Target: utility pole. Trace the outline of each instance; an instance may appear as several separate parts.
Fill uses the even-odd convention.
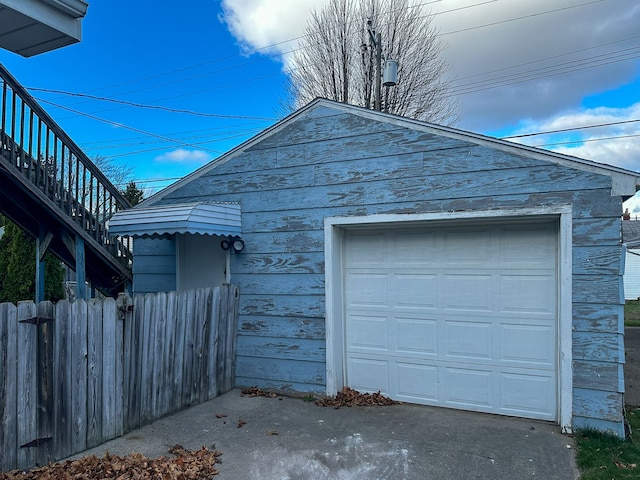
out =
[[[372,27],[372,20],[367,20],[367,27],[371,43],[375,47],[376,69],[375,73],[374,106],[374,110],[381,111],[381,83],[382,69],[381,65],[382,57],[381,33],[375,33]]]
[[[371,43],[375,48],[375,57],[376,61],[374,99],[374,110],[378,111],[382,111],[382,96],[381,92],[382,80],[382,44],[381,33],[376,33],[372,26],[372,20],[367,20],[367,27]],[[396,85],[397,81],[397,61],[393,60],[387,60],[387,64],[392,64],[385,66],[385,74],[384,85],[387,87]],[[386,104],[385,106],[385,111],[388,111]],[[392,67],[389,69],[386,67]]]

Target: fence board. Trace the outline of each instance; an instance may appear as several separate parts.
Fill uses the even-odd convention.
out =
[[[71,329],[71,354],[69,360],[71,364],[71,429],[71,451],[76,453],[87,449],[87,388],[88,374],[87,357],[88,353],[87,304],[85,300],[79,299],[72,304]]]
[[[103,361],[103,333],[102,302],[94,299],[88,303],[88,314],[87,325],[88,339],[87,343],[88,355],[87,408],[87,449],[100,444],[102,436],[102,402],[103,398],[102,391]]]
[[[189,322],[185,321],[184,330],[183,374],[183,391],[181,409],[191,405],[191,390],[193,387],[193,370],[194,348],[194,335],[195,321]],[[195,297],[195,290],[180,292],[180,301],[184,306],[184,314],[183,319],[194,319]]]
[[[0,303],[0,469],[27,468],[78,453],[163,416],[214,397],[234,386],[235,352],[235,333],[238,305],[237,286],[221,287],[138,296],[133,300],[126,294],[117,299],[50,303],[20,302],[17,306]],[[54,320],[44,323],[34,318],[49,318]]]
[[[175,292],[170,292],[166,294],[166,306],[164,339],[165,345],[163,353],[163,369],[164,387],[162,391],[162,405],[163,403],[162,415],[174,412],[172,398],[174,390],[174,371],[173,366],[176,356],[175,352],[177,311],[176,297]]]
[[[215,397],[218,393],[218,383],[216,367],[219,343],[219,337],[221,329],[219,315],[221,303],[221,288],[217,288],[213,290],[212,299],[212,318],[210,330],[210,334],[207,371],[208,371],[208,397],[211,398]]]
[[[140,419],[141,425],[150,423],[152,416],[152,405],[154,393],[153,384],[154,371],[153,358],[155,338],[153,326],[153,315],[155,295],[151,294],[146,294],[144,299],[141,331],[142,360],[141,358],[142,368],[141,372]]]
[[[152,394],[152,406],[151,410],[152,418],[159,418],[167,414],[168,410],[164,404],[165,377],[164,373],[165,369],[165,356],[164,352],[165,346],[165,330],[166,318],[165,314],[167,309],[166,293],[159,293],[155,295],[153,310],[152,323],[150,326],[153,331],[153,372],[151,380]]]
[[[36,309],[37,317],[45,323],[38,324],[36,328],[37,346],[37,419],[38,441],[36,446],[37,465],[47,465],[53,457],[54,416],[55,417],[53,398],[54,365],[53,361],[54,323],[54,308],[53,303],[46,301],[37,304]]]
[[[54,338],[54,362],[55,366],[54,397],[55,410],[54,419],[55,430],[54,441],[54,457],[59,459],[71,455],[72,419],[70,415],[72,394],[71,381],[72,377],[71,344],[72,309],[69,301],[64,300],[55,305]]]
[[[18,420],[17,429],[18,450],[17,455],[17,468],[27,468],[32,465],[36,464],[36,449],[27,445],[37,440],[38,436],[37,427],[37,329],[35,325],[22,322],[36,317],[36,305],[32,302],[19,302],[17,307],[18,319],[17,331],[18,335],[18,351],[17,378],[19,383],[17,387],[17,416]]]
[[[17,338],[17,307],[8,303],[2,303],[0,307],[0,368],[0,424],[0,468],[4,470],[17,466],[17,417],[15,413],[17,409]]]
[[[116,398],[120,390],[118,387],[118,370],[116,344],[117,335],[118,331],[117,327],[118,323],[117,316],[116,303],[114,299],[107,299],[103,302],[102,323],[102,413],[101,423],[102,427],[101,438],[115,438],[117,430]]]

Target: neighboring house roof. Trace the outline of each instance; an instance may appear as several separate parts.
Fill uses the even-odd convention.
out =
[[[633,249],[640,248],[640,221],[630,220],[623,220],[622,223],[622,238],[628,249]]]
[[[239,204],[227,203],[191,203],[157,207],[137,208],[121,211],[115,214],[109,221],[109,232],[114,235],[152,237],[166,234],[187,233],[194,234],[228,236],[239,236],[241,232],[241,212]]]
[[[294,122],[303,121],[307,117],[313,115],[327,116],[347,113],[369,119],[374,122],[384,122],[395,125],[400,128],[407,128],[463,141],[519,155],[611,177],[612,181],[612,196],[632,197],[640,185],[640,174],[626,169],[525,145],[519,144],[445,126],[433,124],[324,99],[316,99],[294,113],[213,161],[142,202],[136,208],[152,205],[184,185],[205,174],[219,165],[228,161],[285,128]]]

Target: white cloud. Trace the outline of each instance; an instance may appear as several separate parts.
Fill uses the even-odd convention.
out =
[[[199,150],[190,150],[179,148],[178,149],[172,150],[154,158],[154,161],[168,163],[186,163],[203,165],[211,161],[212,157],[209,153]]]
[[[443,54],[451,65],[450,74],[463,111],[463,118],[459,126],[468,130],[488,132],[514,124],[523,118],[543,119],[563,110],[577,107],[585,96],[598,92],[614,89],[631,82],[637,75],[638,60],[619,61],[614,52],[637,46],[640,20],[640,4],[635,0],[622,0],[594,2],[570,0],[496,1],[489,3],[471,0],[450,0],[443,2],[428,3],[424,8],[435,14],[433,25],[438,28],[447,47]],[[293,48],[291,44],[274,44],[302,35],[306,21],[312,8],[322,7],[328,0],[223,0],[222,5],[224,12],[221,16],[231,32],[246,50],[272,45],[270,52],[285,52]],[[608,64],[595,68],[584,68],[597,61]],[[542,77],[545,73],[557,73],[574,70],[561,75]],[[535,81],[521,82],[527,76],[538,77]],[[499,88],[485,89],[491,84],[500,84]]]
[[[328,0],[222,0],[221,4],[223,11],[219,16],[220,20],[226,24],[245,52],[261,49],[261,53],[282,53],[290,51],[297,46],[297,40],[286,42],[302,35],[306,21],[311,11],[324,5]]]

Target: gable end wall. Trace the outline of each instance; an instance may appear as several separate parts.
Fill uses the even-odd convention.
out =
[[[574,425],[610,429],[620,434],[622,426],[623,301],[620,232],[621,198],[611,196],[611,178],[465,142],[342,113],[329,116],[324,108],[322,115],[311,112],[161,199],[158,204],[204,201],[233,201],[242,205],[242,227],[245,251],[231,258],[231,281],[240,287],[241,294],[236,385],[305,392],[325,392],[324,218],[328,217],[441,212],[477,210],[512,209],[561,204],[572,205],[573,263],[573,405]]]

